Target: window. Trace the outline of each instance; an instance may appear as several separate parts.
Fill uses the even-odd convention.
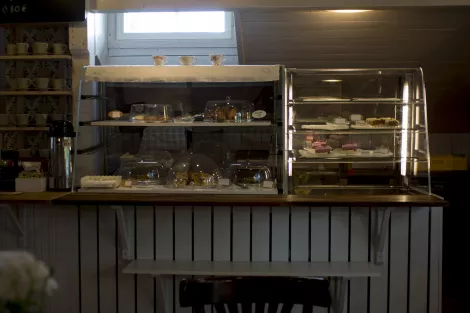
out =
[[[215,39],[232,39],[234,34],[233,27],[233,18],[231,13],[220,11],[215,11],[211,12],[154,12],[132,13],[125,13],[117,14],[116,27],[116,40],[179,40],[184,39],[193,40],[204,39],[208,40]]]

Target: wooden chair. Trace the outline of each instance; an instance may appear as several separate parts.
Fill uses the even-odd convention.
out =
[[[298,304],[303,306],[302,313],[312,313],[313,306],[328,307],[331,305],[331,296],[329,290],[329,282],[325,280],[283,277],[219,277],[217,278],[211,278],[184,280],[180,283],[180,294],[179,298],[181,307],[192,307],[194,313],[205,313],[204,305],[214,305],[216,313],[238,313],[238,304],[241,304],[241,313],[264,313],[265,305],[268,306],[268,313],[276,313],[280,304],[282,304],[281,313],[290,313],[294,305]],[[252,304],[255,304],[255,312],[252,312]],[[227,304],[228,312],[225,308]]]

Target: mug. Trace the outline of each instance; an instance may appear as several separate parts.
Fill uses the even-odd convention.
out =
[[[196,63],[197,59],[196,57],[190,56],[182,56],[178,58],[180,59],[179,60],[181,65],[194,65]]]
[[[30,87],[32,83],[30,79],[26,78],[18,78],[16,79],[17,89],[24,90],[28,90]]]
[[[7,44],[6,50],[6,54],[9,55],[15,55],[17,50],[17,46],[14,44]]]
[[[153,56],[153,60],[155,65],[157,66],[161,66],[166,64],[168,63],[167,58],[166,56]]]
[[[28,54],[29,50],[29,44],[27,43],[16,43],[16,53],[21,55]]]
[[[34,118],[31,114],[15,114],[13,118],[13,123],[18,126],[27,126],[31,123],[33,122]]]
[[[47,125],[48,121],[48,114],[36,114],[36,126],[43,126]]]
[[[10,124],[11,120],[11,118],[9,114],[0,114],[0,126],[8,126]]]
[[[53,44],[53,53],[57,55],[65,54],[67,50],[67,45],[61,44]]]
[[[10,88],[10,89],[14,90],[18,89],[18,80],[16,79],[10,79],[8,82],[8,84]]]
[[[64,90],[65,88],[64,89],[65,84],[65,80],[63,79],[53,79],[52,82],[52,88],[55,90]]]
[[[222,65],[225,60],[224,55],[222,54],[213,54],[215,55],[210,55],[210,60],[212,65],[217,66]]]
[[[38,89],[43,90],[47,90],[49,88],[49,84],[50,80],[49,78],[36,78],[35,83],[32,85]]]
[[[32,46],[33,54],[47,54],[48,52],[48,47],[49,47],[48,43],[44,42],[34,42]]]

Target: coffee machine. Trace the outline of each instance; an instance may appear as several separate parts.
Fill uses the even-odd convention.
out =
[[[48,190],[57,190],[70,191],[72,187],[72,183],[73,177],[72,173],[73,167],[73,145],[75,134],[72,123],[70,121],[62,120],[59,120],[50,122],[48,135],[50,144],[50,158],[48,178]]]

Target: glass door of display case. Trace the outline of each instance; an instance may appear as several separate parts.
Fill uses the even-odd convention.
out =
[[[426,108],[426,96],[422,69],[333,69],[329,70],[287,69],[286,72],[284,128],[286,145],[285,157],[286,187],[291,193],[301,195],[350,194],[391,194],[420,192],[429,193],[429,153]],[[419,178],[428,177],[426,186],[419,185]]]

